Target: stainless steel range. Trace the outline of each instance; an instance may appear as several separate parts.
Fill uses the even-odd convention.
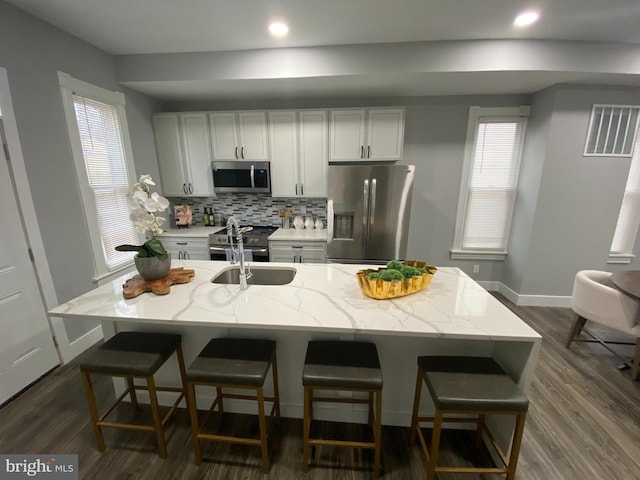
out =
[[[268,237],[279,227],[269,226],[253,226],[252,230],[243,234],[243,245],[245,254],[248,258],[247,252],[251,252],[252,260],[256,262],[269,262]],[[230,242],[226,230],[217,233],[209,235],[209,250],[211,260],[219,260],[224,261],[230,259]],[[236,242],[235,233],[233,239],[234,245]]]

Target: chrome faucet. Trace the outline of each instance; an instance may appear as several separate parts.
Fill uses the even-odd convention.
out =
[[[247,281],[253,275],[247,268],[245,271],[245,259],[243,247],[243,239],[242,235],[247,232],[253,229],[249,226],[240,228],[238,221],[232,216],[228,218],[226,226],[227,228],[227,234],[229,238],[229,242],[231,249],[231,264],[239,263],[239,275],[240,289],[245,290],[248,288]],[[236,231],[236,236],[237,248],[234,248],[233,241],[233,230],[234,226]]]

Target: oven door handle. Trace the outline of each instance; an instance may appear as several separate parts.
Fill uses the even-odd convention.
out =
[[[267,253],[269,249],[265,248],[244,248],[245,251],[251,251],[255,254],[256,253]],[[212,252],[225,252],[225,250],[232,248],[230,247],[223,247],[209,246],[209,251]]]

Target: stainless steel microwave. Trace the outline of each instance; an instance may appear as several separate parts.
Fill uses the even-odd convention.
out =
[[[212,166],[214,189],[214,193],[271,193],[270,168],[270,162],[266,161],[255,162],[253,161],[212,161]]]

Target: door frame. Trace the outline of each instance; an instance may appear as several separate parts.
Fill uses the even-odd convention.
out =
[[[38,223],[25,165],[19,134],[12,103],[7,69],[0,65],[0,107],[6,140],[9,159],[16,188],[16,194],[25,231],[25,235],[33,256],[33,266],[46,312],[59,304]],[[66,363],[97,341],[102,335],[101,327],[97,327],[73,342],[69,342],[63,319],[56,317],[48,316],[49,325],[61,362]]]

